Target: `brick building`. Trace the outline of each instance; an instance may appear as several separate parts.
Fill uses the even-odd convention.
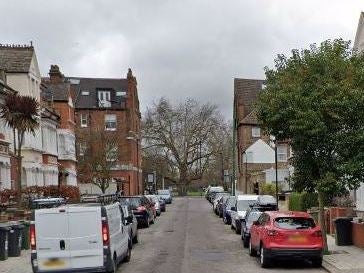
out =
[[[141,155],[140,122],[141,116],[139,108],[139,103],[136,78],[133,75],[130,68],[126,78],[86,78],[70,77],[68,78],[71,83],[71,88],[75,98],[76,142],[77,157],[80,158],[88,147],[89,143],[83,141],[85,135],[102,134],[109,136],[117,137],[117,143],[113,148],[113,153],[116,158],[115,164],[110,169],[112,173],[114,188],[117,186],[127,194],[138,194],[142,192],[141,168]],[[79,174],[79,182],[85,183],[89,182],[89,177],[86,173]]]
[[[264,183],[268,183],[275,182],[275,151],[270,145],[270,136],[264,134],[260,128],[254,108],[254,105],[257,100],[259,92],[263,91],[264,85],[264,80],[242,79],[236,78],[234,81],[234,108],[236,120],[236,129],[235,133],[237,138],[236,144],[238,169],[237,176],[237,190],[246,193],[250,193],[254,192],[254,184],[260,187]],[[288,164],[287,160],[290,152],[288,143],[279,142],[277,146],[278,164],[278,181],[284,190],[288,189],[288,183],[286,183],[289,173]]]
[[[69,81],[65,79],[64,75],[60,71],[58,65],[51,65],[48,78],[43,78],[42,83],[43,89],[41,94],[42,100],[47,106],[55,111],[60,116],[59,125],[56,129],[55,139],[47,138],[42,142],[58,140],[55,148],[58,150],[58,156],[57,169],[59,166],[58,180],[61,185],[70,185],[74,186],[77,185],[76,163],[75,140],[75,129],[74,106],[73,99],[71,95],[71,85]],[[50,159],[54,162],[54,158]]]

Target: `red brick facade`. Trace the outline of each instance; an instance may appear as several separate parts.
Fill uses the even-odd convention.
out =
[[[85,79],[81,78],[79,83],[75,84],[73,87],[76,98],[76,109],[75,113],[76,127],[76,140],[81,139],[83,134],[92,134],[99,130],[104,130],[106,134],[117,135],[117,139],[118,143],[117,148],[118,154],[117,167],[113,168],[111,174],[118,186],[126,195],[135,195],[143,192],[141,174],[140,124],[141,115],[140,114],[136,80],[130,69],[126,79],[95,79],[89,78]],[[108,107],[99,107],[97,102],[99,90],[106,90],[111,93],[111,101],[116,100],[116,92],[124,92],[123,99],[114,106],[114,102]],[[115,115],[116,119],[116,128],[109,131],[105,130],[105,120],[105,115]],[[81,118],[86,118],[82,125]],[[126,88],[121,91],[120,86]],[[90,86],[96,86],[93,90]],[[86,173],[82,177],[88,177]],[[79,155],[79,146],[77,149]]]

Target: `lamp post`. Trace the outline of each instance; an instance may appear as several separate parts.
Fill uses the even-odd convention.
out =
[[[245,155],[245,184],[244,191],[245,189],[245,194],[247,194],[248,188],[248,181],[247,177],[248,165],[248,160],[246,151],[242,151],[244,152],[241,154]],[[243,159],[244,161],[244,156]]]
[[[279,203],[278,188],[278,161],[277,144],[277,137],[276,137],[272,135],[270,137],[271,142],[271,146],[274,146],[275,156],[275,178],[276,196],[276,200],[277,210],[278,208]],[[280,131],[279,130],[279,134],[281,134],[284,132]]]

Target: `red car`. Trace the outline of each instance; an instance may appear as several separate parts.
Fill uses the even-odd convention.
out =
[[[273,260],[279,259],[283,260],[304,259],[309,259],[314,267],[320,267],[322,263],[323,251],[323,242],[322,233],[320,227],[315,224],[315,222],[309,214],[304,212],[289,212],[267,211],[262,214],[257,221],[254,222],[251,228],[251,236],[249,244],[249,254],[252,256],[260,255],[260,262],[262,267],[269,267]]]

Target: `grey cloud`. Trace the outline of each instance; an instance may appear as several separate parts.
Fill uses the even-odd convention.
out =
[[[218,104],[226,117],[231,119],[232,111],[233,77],[260,78],[264,77],[263,66],[273,66],[273,61],[277,53],[289,53],[290,49],[306,47],[311,43],[330,38],[340,37],[353,40],[360,11],[364,8],[364,3],[356,0],[323,0],[319,1],[311,0],[304,1],[282,0],[278,1],[266,0],[169,0],[68,0],[60,1],[38,0],[28,1],[14,0],[0,2],[0,9],[2,13],[2,25],[0,31],[3,43],[23,43],[34,40],[42,74],[46,74],[50,64],[59,63],[63,72],[68,75],[111,77],[124,77],[128,67],[132,67],[138,79],[141,104],[143,109],[156,98],[163,96],[176,100],[191,97]]]

